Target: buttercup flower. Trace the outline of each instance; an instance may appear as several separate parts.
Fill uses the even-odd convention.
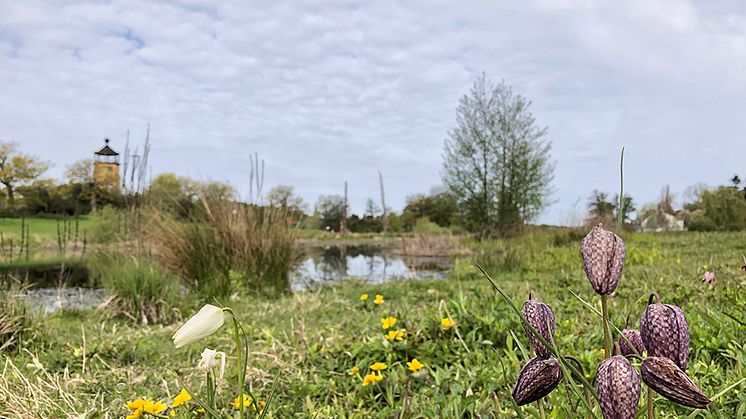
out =
[[[351,375],[355,375],[359,373],[359,368],[355,366],[354,366],[348,370],[348,374]]]
[[[377,305],[383,304],[384,303],[384,299],[382,295],[378,294],[378,296],[377,294],[374,300],[374,303]]]
[[[394,340],[401,341],[406,337],[406,329],[400,329],[398,330],[392,330],[388,332],[386,336],[385,336],[387,340],[392,341]]]
[[[219,377],[222,379],[224,375],[226,360],[226,356],[224,352],[211,349],[205,348],[201,355],[201,359],[198,364],[198,368],[199,368],[205,371],[209,371],[213,369],[217,369],[218,365],[220,366],[220,371]],[[219,357],[220,361],[217,361]]]
[[[371,370],[376,371],[380,371],[387,368],[387,366],[386,364],[381,362],[379,362],[372,364],[370,367]]]
[[[441,320],[441,324],[442,328],[446,330],[451,328],[456,324],[449,318],[444,318]]]
[[[192,396],[184,389],[182,389],[180,393],[176,396],[174,397],[173,401],[172,408],[178,407],[185,404],[190,400],[192,399]]]
[[[371,373],[366,375],[363,379],[362,386],[366,386],[373,383],[382,381],[383,379],[382,375],[374,373]]]
[[[410,362],[407,362],[408,369],[413,372],[417,372],[425,366],[415,358]]]
[[[359,299],[362,301],[367,301],[368,299],[368,294],[366,293],[364,293],[360,295]]]
[[[243,405],[248,408],[251,404],[253,400],[249,395],[245,394],[243,394]],[[240,408],[240,401],[239,397],[236,397],[230,404],[236,408]]]
[[[135,399],[137,400],[131,401],[126,403],[126,407],[130,410],[134,411],[142,408],[146,401],[147,400],[141,399]]]
[[[160,401],[155,402],[151,401],[146,401],[143,407],[143,411],[148,413],[157,415],[166,410],[168,406],[164,403]]]
[[[394,326],[398,320],[394,317],[386,317],[388,318],[383,318],[381,319],[382,327],[383,329],[387,329]]]
[[[183,325],[177,331],[172,338],[176,348],[180,348],[192,342],[196,341],[213,333],[223,326],[225,316],[222,309],[213,305],[207,304],[201,308],[199,312],[193,316]]]
[[[142,407],[138,409],[134,410],[130,415],[126,416],[126,418],[124,419],[136,419],[142,417],[143,411]]]

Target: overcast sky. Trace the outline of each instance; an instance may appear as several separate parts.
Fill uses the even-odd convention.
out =
[[[133,1],[48,2],[0,0],[0,141],[17,141],[23,150],[54,163],[47,176],[60,177],[69,163],[91,156],[107,136],[120,152],[129,128],[133,143],[142,143],[148,121],[152,127],[152,172],[171,172],[200,179],[228,181],[248,196],[249,155],[256,152],[266,161],[265,191],[277,184],[289,184],[312,205],[321,194],[343,194],[343,180],[349,181],[352,210],[362,211],[367,198],[378,198],[377,170],[384,174],[388,205],[400,211],[407,195],[429,190],[440,183],[443,142],[454,123],[456,103],[482,72],[496,82],[502,79],[533,102],[532,110],[539,124],[547,127],[556,166],[553,202],[538,221],[564,224],[574,213],[581,216],[591,189],[618,190],[618,152],[626,145],[626,188],[639,204],[655,200],[666,183],[678,194],[694,183],[722,184],[736,172],[746,179],[746,5],[745,1],[646,1],[439,2],[428,1],[225,2],[220,6],[194,0],[165,2]]]

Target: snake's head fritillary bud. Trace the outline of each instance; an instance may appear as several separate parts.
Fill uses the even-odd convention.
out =
[[[634,419],[636,414],[641,392],[640,376],[627,358],[617,354],[605,360],[598,366],[596,385],[600,405],[604,419]]]
[[[682,309],[676,305],[655,303],[649,305],[640,320],[640,331],[641,337],[649,356],[658,357],[666,357],[674,361],[679,368],[685,371],[687,366],[690,338],[688,325]]]
[[[694,408],[706,408],[710,401],[708,397],[697,387],[682,369],[677,366],[675,362],[668,358],[664,357],[651,357],[645,359],[641,366],[642,381],[659,394],[681,405]]]
[[[599,223],[581,242],[581,253],[584,269],[594,290],[601,295],[610,295],[617,287],[621,277],[626,253],[624,241],[614,233],[606,230]]]
[[[543,359],[539,357],[534,357],[521,369],[518,380],[513,388],[512,395],[517,405],[521,406],[538,400],[549,394],[559,383],[563,377],[563,373],[558,360],[554,358]]]
[[[642,355],[645,349],[641,336],[639,331],[635,329],[624,329],[621,333],[624,337],[620,336],[619,340],[619,344],[621,355],[626,356],[636,354]],[[632,346],[629,346],[631,342]]]
[[[555,317],[549,305],[537,300],[533,300],[533,294],[530,294],[529,299],[524,305],[522,309],[522,313],[529,325],[535,329],[547,342],[552,342],[555,330]],[[528,327],[524,324],[523,326],[529,340],[530,344],[538,356],[545,359],[551,356],[550,350],[532,333]]]
[[[714,272],[710,271],[705,271],[701,280],[701,282],[708,284],[713,284],[716,282],[716,278]]]

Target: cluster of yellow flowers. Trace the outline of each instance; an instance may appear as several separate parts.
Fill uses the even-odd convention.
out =
[[[257,402],[255,406],[253,403],[253,399],[248,394],[243,394],[243,405],[252,409],[252,410],[261,412],[265,408],[266,403],[262,401]],[[241,408],[240,407],[240,398],[236,397],[230,404],[237,409]]]
[[[147,399],[136,399],[126,403],[125,407],[131,411],[130,415],[126,416],[126,419],[134,419],[142,417],[145,412],[152,415],[159,415],[168,409],[169,406],[161,401],[154,401]],[[175,408],[186,405],[188,401],[192,399],[191,395],[183,388],[178,395],[174,397],[172,405],[171,404],[169,415],[173,417],[177,414]]]
[[[380,319],[382,329],[389,331],[384,336],[389,342],[402,341],[407,337],[407,330],[403,328],[399,329],[394,329],[398,321],[397,317],[389,316]],[[369,366],[371,371],[362,378],[362,385],[366,386],[376,383],[383,381],[383,376],[382,371],[388,367],[384,362],[377,362]],[[414,373],[424,368],[424,364],[415,358],[406,363],[409,371]],[[357,366],[353,366],[348,372],[349,375],[359,377],[360,370]],[[377,294],[374,301],[378,306],[384,302],[384,296]],[[364,302],[368,300],[369,296],[366,292],[360,295],[359,299]]]
[[[377,294],[373,302],[377,305],[380,305],[384,303],[384,298],[381,294]],[[360,295],[360,301],[365,302],[369,299],[369,295],[366,293],[364,293]]]

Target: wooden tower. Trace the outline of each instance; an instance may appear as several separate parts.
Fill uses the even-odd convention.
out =
[[[99,188],[115,192],[119,192],[121,181],[119,170],[119,155],[109,144],[110,141],[107,137],[104,141],[105,145],[99,150],[94,153],[94,167],[93,174],[94,182]]]

